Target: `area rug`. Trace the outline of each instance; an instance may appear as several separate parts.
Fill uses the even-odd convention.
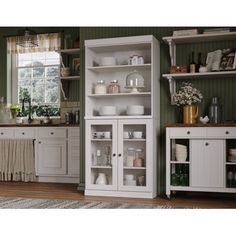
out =
[[[93,202],[70,200],[63,200],[41,199],[36,199],[20,198],[4,197],[0,197],[0,209],[156,209],[171,208],[171,206],[167,205],[138,205],[123,203],[125,204],[119,203],[107,202],[91,201]]]

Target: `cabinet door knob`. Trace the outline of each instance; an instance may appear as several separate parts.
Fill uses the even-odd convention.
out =
[[[40,144],[41,144],[41,141],[37,142]]]
[[[26,133],[22,132],[22,136],[23,135]]]
[[[118,155],[120,158],[122,156],[120,152]]]
[[[188,136],[191,132],[189,131],[187,131]]]
[[[114,152],[112,156],[115,157],[116,155]]]
[[[210,144],[207,142],[204,144],[207,146]]]
[[[226,131],[225,134],[228,135],[229,133],[229,131]]]
[[[49,133],[52,135],[55,133],[53,132]]]
[[[1,135],[4,135],[4,132],[1,132]]]

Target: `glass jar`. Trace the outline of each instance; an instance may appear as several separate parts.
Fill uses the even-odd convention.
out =
[[[126,88],[131,89],[131,93],[139,92],[139,89],[144,88],[144,78],[140,73],[135,70],[133,72],[129,73],[126,77]]]
[[[104,80],[101,80],[97,81],[97,82],[94,89],[94,93],[97,94],[106,94],[106,86]]]
[[[116,93],[120,93],[120,85],[118,84],[118,80],[114,80],[112,81],[111,81],[109,86],[108,87],[108,93],[112,94]]]
[[[135,149],[130,147],[131,148],[127,148],[126,164],[126,166],[132,167],[133,166],[133,162],[135,158]]]
[[[143,167],[144,165],[143,150],[141,149],[136,149],[135,152],[135,156],[134,163],[133,163],[135,167]]]

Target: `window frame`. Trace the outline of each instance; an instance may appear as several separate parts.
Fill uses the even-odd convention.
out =
[[[19,70],[23,68],[37,68],[37,66],[30,66],[26,67],[22,66],[18,66],[18,62],[19,54],[12,54],[10,58],[11,64],[11,70],[10,83],[8,83],[8,86],[10,86],[10,89],[7,90],[12,93],[10,94],[12,95],[8,96],[8,100],[10,99],[12,104],[13,103],[17,104],[19,103],[18,98],[18,83],[19,85],[18,74]],[[44,68],[54,66],[58,67],[58,75],[54,77],[60,78],[60,55],[59,58],[59,64],[53,64],[41,66],[39,66]],[[54,104],[58,105],[59,109],[61,108],[61,94],[60,83],[58,87],[59,97],[59,102]],[[40,105],[53,105],[50,103],[43,103],[41,104],[37,104]],[[53,116],[56,118],[59,116]],[[35,105],[33,102],[32,105]],[[46,50],[45,53],[47,52]]]

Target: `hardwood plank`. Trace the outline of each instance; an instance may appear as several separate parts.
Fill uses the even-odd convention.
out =
[[[32,198],[55,199],[71,200],[88,201],[103,201],[108,202],[127,203],[134,204],[167,205],[176,208],[182,207],[187,208],[215,208],[219,209],[226,208],[236,208],[235,194],[226,194],[204,193],[177,193],[170,198],[172,199],[167,199],[165,196],[152,199],[119,198],[111,197],[84,196],[83,193],[77,192],[77,184],[70,184],[48,183],[35,183],[13,182],[0,182],[0,197],[9,197]]]

